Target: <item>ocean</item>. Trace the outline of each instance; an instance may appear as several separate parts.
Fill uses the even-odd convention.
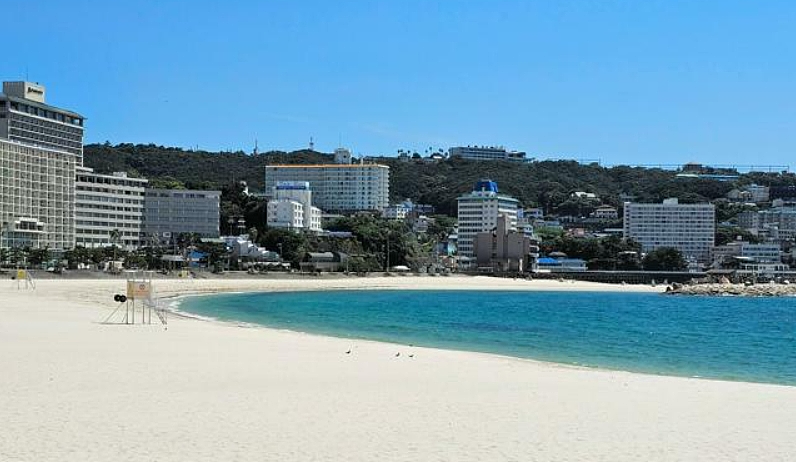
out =
[[[642,293],[447,291],[368,291],[309,292],[225,294],[187,298],[181,301],[179,310],[225,321],[236,321],[283,329],[355,339],[365,339],[440,348],[483,352],[574,365],[656,374],[796,385],[796,298],[689,297]]]

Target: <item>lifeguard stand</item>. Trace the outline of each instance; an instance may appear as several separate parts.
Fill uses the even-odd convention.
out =
[[[17,268],[14,280],[15,280],[16,284],[18,290],[24,289],[25,290],[32,290],[36,288],[36,286],[31,273],[29,270],[22,268]]]
[[[127,278],[126,285],[126,295],[117,294],[113,299],[121,304],[107,317],[103,323],[110,324],[136,324],[136,312],[140,313],[140,324],[152,324],[152,315],[153,311],[160,320],[163,325],[167,324],[167,310],[161,306],[155,294],[152,279],[153,272],[149,271],[134,272]],[[113,320],[123,307],[119,321],[115,322]]]

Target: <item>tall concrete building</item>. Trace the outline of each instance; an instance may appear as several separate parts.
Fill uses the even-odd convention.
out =
[[[304,230],[316,232],[321,232],[321,209],[312,205],[312,192],[308,182],[278,182],[273,191],[273,199],[268,202],[267,209],[267,223],[269,227],[285,228],[299,231]]]
[[[677,249],[687,258],[693,258],[700,262],[706,262],[710,260],[715,238],[715,206],[711,204],[679,204],[677,199],[666,199],[660,204],[625,203],[624,222],[624,237],[632,239],[640,243],[643,252],[649,252],[661,247],[672,247]]]
[[[280,182],[308,182],[312,191],[314,205],[328,212],[380,211],[389,205],[389,166],[374,164],[317,164],[315,165],[272,165],[266,167],[265,190],[269,199],[273,197],[274,188]]]
[[[449,149],[449,158],[458,158],[481,161],[503,160],[514,161],[524,161],[527,153],[518,151],[508,151],[503,147],[484,147],[470,146],[453,147]]]
[[[84,117],[74,112],[52,106],[45,103],[45,86],[29,82],[3,82],[3,92],[0,96],[0,138],[5,138],[44,148],[68,152],[78,156],[79,165],[82,165],[83,149]]]
[[[518,199],[499,194],[497,184],[490,180],[480,180],[472,192],[457,199],[458,207],[458,252],[462,264],[475,258],[474,247],[474,241],[478,233],[491,231],[497,227],[499,215],[506,215],[509,229],[517,229]]]
[[[74,246],[75,232],[75,174],[78,158],[74,153],[44,148],[0,138],[0,248],[25,247],[42,248],[46,247],[56,251],[68,250]]]
[[[45,87],[29,82],[3,82],[3,91],[0,95],[0,247],[47,247],[56,251],[68,250],[74,246],[75,234],[75,183],[76,167],[82,165],[83,117],[76,113],[45,104]]]
[[[511,230],[508,215],[501,214],[497,220],[497,225],[494,230],[477,233],[474,243],[474,250],[477,266],[481,268],[488,267],[496,271],[514,271],[523,272],[533,270],[535,262],[538,258],[538,247],[534,245],[531,238],[522,231]]]
[[[220,234],[220,191],[183,190],[173,189],[146,189],[144,199],[144,216],[143,225],[146,242],[157,241],[161,243],[170,242],[182,233],[195,233],[208,238],[217,238]]]
[[[147,183],[146,179],[128,177],[125,172],[116,172],[111,175],[97,174],[91,168],[77,167],[75,222],[75,244],[84,247],[104,247],[114,244],[128,250],[132,250],[142,245],[142,228],[144,209],[144,196]]]

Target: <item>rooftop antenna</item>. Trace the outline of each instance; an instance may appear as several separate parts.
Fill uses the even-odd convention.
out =
[[[253,154],[254,155],[256,156],[258,153],[258,141],[256,137],[255,140]]]
[[[310,138],[309,145],[309,149],[310,151],[314,151],[314,141],[312,135]]]

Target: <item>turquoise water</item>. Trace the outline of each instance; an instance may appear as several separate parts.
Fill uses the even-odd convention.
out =
[[[188,298],[181,303],[180,310],[224,320],[232,320],[313,333],[443,348],[486,352],[563,363],[650,373],[796,385],[796,298],[685,297],[654,294],[603,293],[445,291],[337,291],[321,292],[233,294]]]

